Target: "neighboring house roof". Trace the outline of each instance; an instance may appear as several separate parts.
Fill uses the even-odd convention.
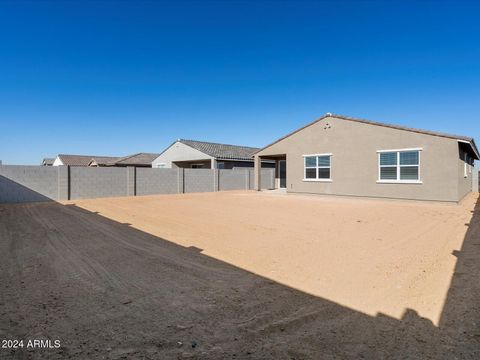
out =
[[[178,142],[182,143],[206,154],[217,159],[224,160],[252,160],[252,156],[259,148],[243,146],[216,143],[199,141],[191,140],[179,139]]]
[[[308,124],[284,136],[262,148],[254,152],[257,153],[271,146],[296,133],[324,119],[329,117],[336,118],[344,120],[357,122],[372,125],[385,127],[429,135],[441,137],[454,139],[463,142],[469,143],[473,151],[479,160],[480,155],[473,138],[465,136],[460,135],[456,135],[433,131],[423,130],[409,127],[378,122],[357,118],[334,114],[328,113],[323,116]]]
[[[160,154],[156,153],[138,153],[136,154],[130,155],[125,157],[119,158],[114,162],[114,165],[123,165],[127,166],[128,165],[147,166],[151,166],[153,160],[157,158]]]
[[[53,164],[55,160],[54,158],[44,158],[42,162],[42,165],[47,166],[49,166],[53,165]]]
[[[95,165],[98,166],[113,166],[118,159],[121,157],[98,156],[94,156],[96,157],[92,157],[91,162],[90,160],[89,166]]]
[[[58,156],[64,165],[73,166],[89,166],[89,165],[92,161],[93,160],[97,160],[98,158],[98,161],[103,162],[108,161],[108,159],[112,159],[110,160],[113,161],[119,157],[112,157],[89,155],[77,155],[59,154]]]

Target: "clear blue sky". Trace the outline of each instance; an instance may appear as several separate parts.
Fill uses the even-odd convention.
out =
[[[122,155],[137,152],[159,152],[178,137],[255,146],[262,146],[328,112],[428,129],[467,135],[480,139],[480,6],[476,2],[408,1],[364,2],[278,1],[227,1],[207,2],[195,1],[71,2],[0,2],[0,158],[6,164],[38,164],[43,157],[64,153]]]

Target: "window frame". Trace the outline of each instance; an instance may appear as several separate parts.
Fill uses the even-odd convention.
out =
[[[320,154],[308,154],[302,155],[303,159],[304,174],[303,181],[308,182],[332,182],[332,153],[322,153]],[[328,156],[329,158],[330,165],[328,166],[319,166],[318,163],[318,157],[322,157],[323,156]],[[328,168],[329,170],[329,178],[318,178],[318,175],[319,169],[326,169]],[[316,159],[316,166],[311,166],[307,167],[306,164],[306,158],[308,157],[315,157]],[[316,170],[316,178],[307,178],[306,176],[306,172],[307,168]]]
[[[377,183],[392,184],[423,184],[423,181],[421,179],[421,153],[423,150],[423,148],[406,148],[404,149],[397,149],[381,150],[377,150],[377,172],[378,174],[377,179]],[[400,171],[401,167],[411,167],[414,166],[418,167],[418,180],[400,180]],[[418,152],[418,165],[401,165],[400,162],[400,153],[405,152],[414,152],[414,151]],[[396,165],[381,165],[380,157],[382,153],[396,153],[397,157]],[[396,167],[396,180],[391,180],[381,179],[381,167]]]

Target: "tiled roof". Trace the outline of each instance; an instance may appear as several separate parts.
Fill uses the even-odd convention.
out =
[[[110,166],[115,164],[118,159],[120,159],[120,157],[116,157],[100,156],[94,156],[93,158],[92,156],[91,162],[95,162],[97,166]]]
[[[113,164],[118,165],[142,165],[147,166],[152,164],[153,160],[157,158],[160,154],[156,153],[139,153],[135,154],[120,158]]]
[[[217,159],[236,160],[252,160],[253,153],[260,149],[253,147],[241,146],[207,142],[191,140],[179,139],[178,141],[193,148]]]
[[[55,160],[54,158],[44,158],[42,162],[42,165],[45,165],[49,166],[53,165],[53,164]]]
[[[258,150],[257,152],[267,148],[276,143],[306,128],[324,119],[329,117],[336,118],[344,120],[351,121],[373,125],[385,127],[418,133],[435,136],[449,138],[458,140],[462,140],[470,143],[474,151],[478,155],[478,149],[477,149],[473,138],[465,136],[459,135],[449,134],[440,132],[424,130],[397,125],[378,122],[357,118],[334,114],[328,113],[316,120],[288,134],[284,136],[272,143]]]
[[[118,157],[97,156],[93,155],[77,155],[59,154],[58,156],[64,165],[75,166],[89,166],[90,162],[93,160],[100,164],[106,164],[106,162],[114,162]]]

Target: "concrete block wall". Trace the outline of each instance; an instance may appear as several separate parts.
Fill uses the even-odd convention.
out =
[[[172,194],[183,192],[183,169],[179,168],[177,169],[145,168],[136,168],[137,175],[136,178],[136,195]]]
[[[128,178],[127,174],[128,168],[114,167],[70,167],[70,199],[83,199],[107,197],[116,197],[127,196],[128,194],[127,190]]]
[[[127,196],[135,196],[136,194],[136,174],[137,172],[135,167],[127,167]]]
[[[225,190],[249,189],[249,169],[243,169],[227,170],[221,169],[218,170],[219,174],[218,179],[219,189],[220,191]]]
[[[480,182],[479,176],[479,172],[478,170],[474,168],[472,172],[472,191],[475,192],[479,193],[479,180]]]
[[[261,169],[261,189],[274,189],[275,187],[275,169]],[[249,169],[249,189],[253,190],[254,188],[254,181],[255,183],[254,175],[254,171],[253,169]]]
[[[0,167],[0,203],[13,203],[43,201],[56,200],[59,198],[59,185],[60,174],[58,169],[52,167],[32,166],[4,165]]]
[[[274,189],[275,187],[275,170],[273,169],[262,169],[261,172],[261,188],[264,189]]]
[[[186,168],[184,171],[184,193],[201,192],[209,192],[218,191],[215,185],[216,181],[215,179],[217,174],[216,170],[210,169],[190,169]]]
[[[253,189],[253,169],[246,169],[227,170],[223,169],[168,169],[104,167],[73,167],[61,166],[57,167],[35,166],[10,166],[0,166],[0,203],[10,203],[94,198],[164,194],[219,191],[224,190],[240,190]],[[274,180],[274,169],[262,169],[262,188],[273,188]]]

